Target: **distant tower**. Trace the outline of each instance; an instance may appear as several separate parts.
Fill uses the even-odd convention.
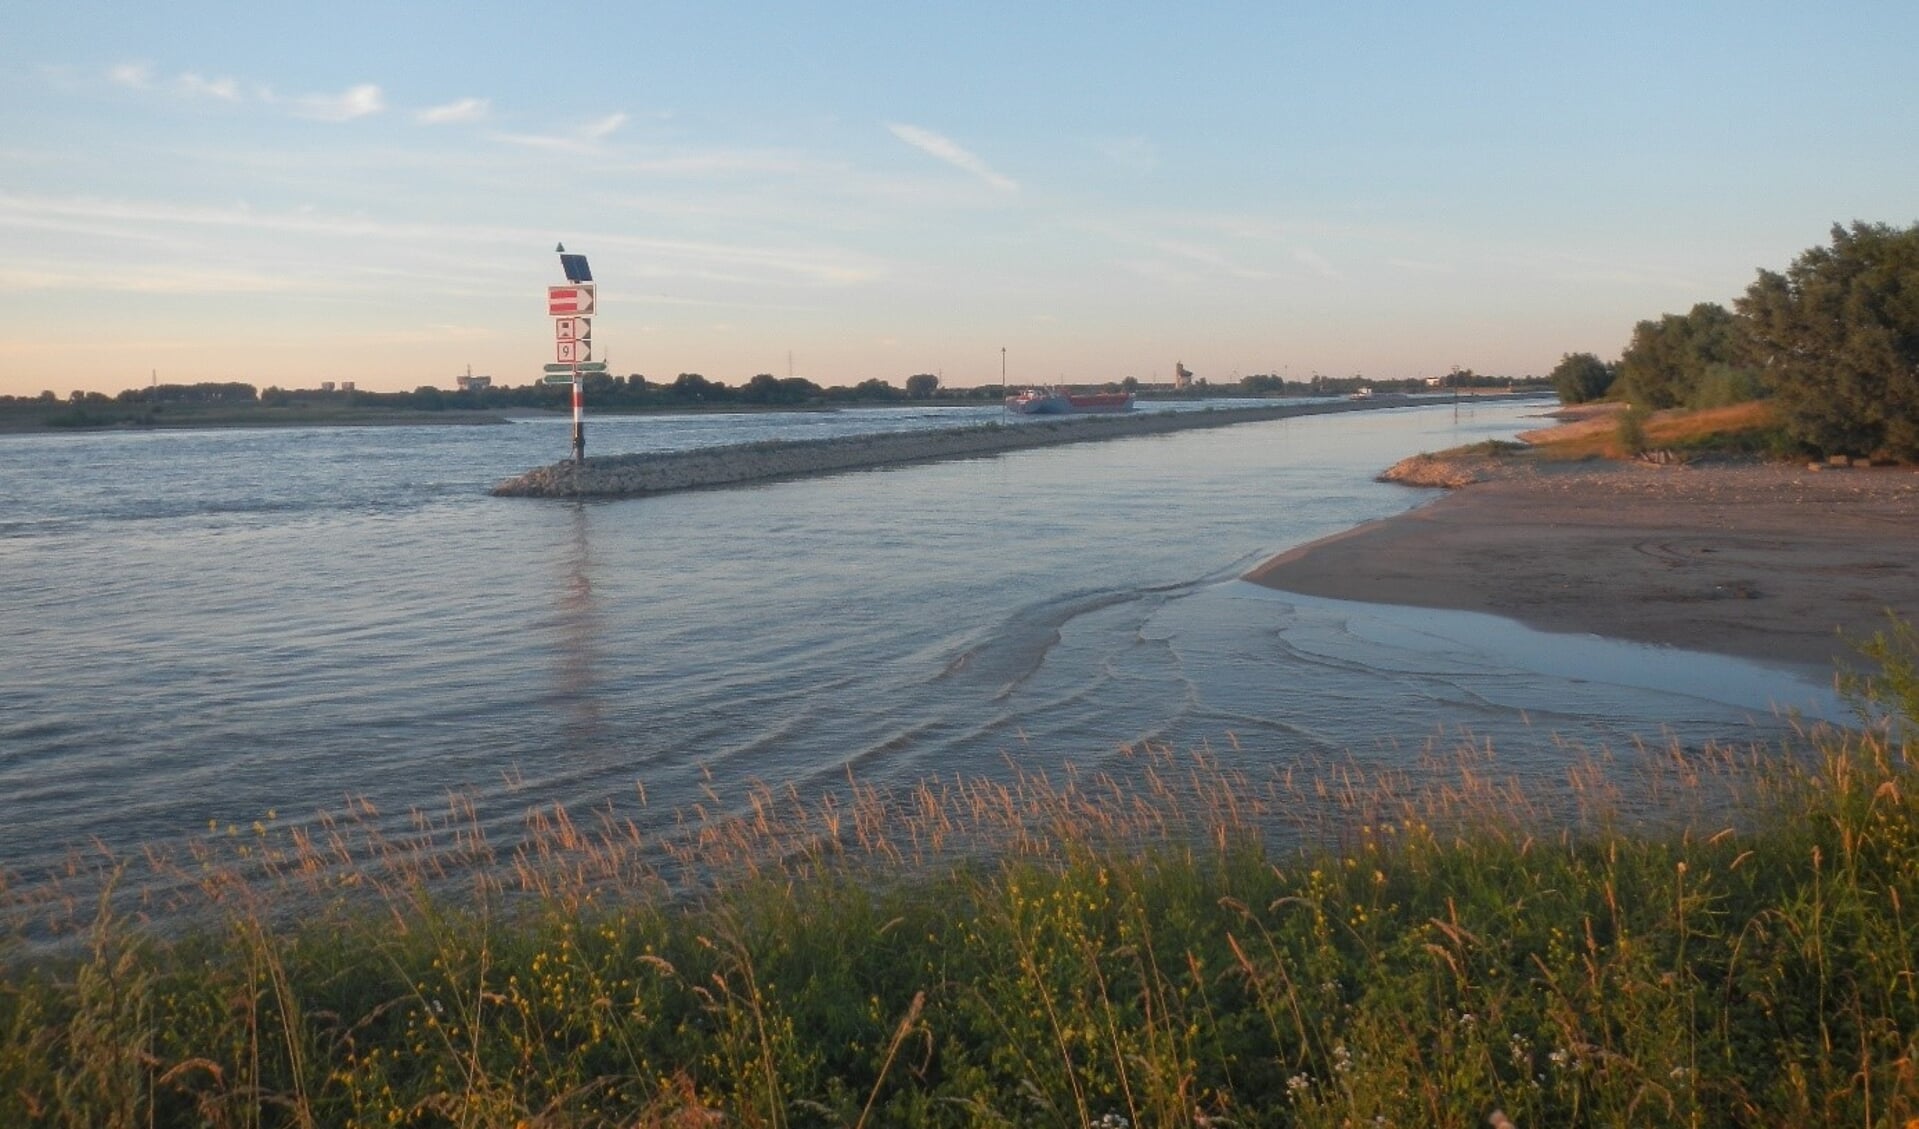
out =
[[[1191,388],[1193,381],[1193,373],[1187,369],[1182,363],[1176,361],[1174,386],[1176,390],[1185,390]]]

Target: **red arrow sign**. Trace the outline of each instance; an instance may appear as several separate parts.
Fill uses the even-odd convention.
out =
[[[558,317],[593,314],[595,310],[595,287],[591,285],[571,285],[567,286],[552,286],[548,288],[549,316]]]

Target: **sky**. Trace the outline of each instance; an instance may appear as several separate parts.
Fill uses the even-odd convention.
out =
[[[1919,222],[1919,3],[1878,3],[1149,3],[787,4],[223,3],[10,3],[0,44],[0,395],[232,380],[297,389],[347,379],[367,389],[449,388],[468,369],[508,385],[533,381],[555,352],[544,288],[562,282],[554,244],[588,256],[600,288],[593,351],[615,371],[668,381],[687,371],[736,385],[764,372],[839,386],[933,372],[955,387],[1018,382],[1170,381],[1175,362],[1216,384],[1254,373],[1390,378],[1448,373],[1544,374],[1568,351],[1616,357],[1638,320],[1739,296],[1761,268],[1782,269],[1841,222]]]

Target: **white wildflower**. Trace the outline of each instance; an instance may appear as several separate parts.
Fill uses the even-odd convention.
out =
[[[1509,1057],[1513,1065],[1522,1069],[1529,1067],[1531,1059],[1530,1050],[1527,1042],[1519,1033],[1512,1033],[1509,1038]]]

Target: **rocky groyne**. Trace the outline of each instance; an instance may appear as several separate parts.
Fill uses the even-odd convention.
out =
[[[1411,403],[1406,397],[1378,397],[1369,400],[1047,419],[959,428],[793,441],[775,441],[683,451],[590,457],[580,464],[570,460],[539,468],[500,483],[492,492],[496,496],[567,498],[590,497],[635,497],[914,463],[988,456],[1016,450],[1301,416],[1386,408]]]

